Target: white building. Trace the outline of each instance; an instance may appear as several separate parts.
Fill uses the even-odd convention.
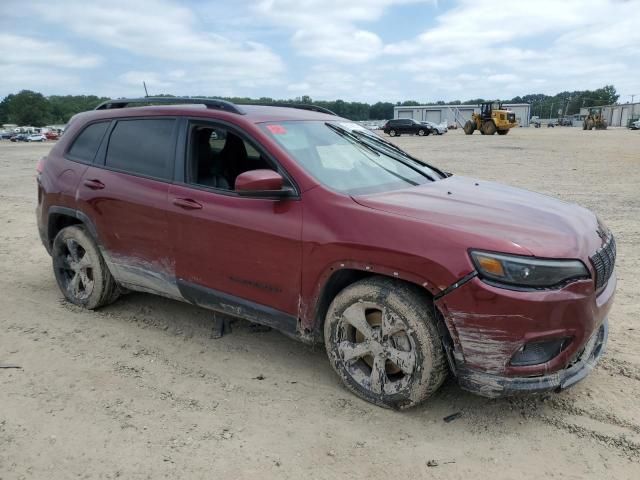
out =
[[[480,106],[476,105],[425,105],[421,106],[398,106],[394,107],[394,118],[412,118],[418,121],[430,121],[438,124],[445,122],[449,125],[457,124],[459,128],[468,120],[470,120],[473,112],[480,113]],[[503,108],[514,112],[519,125],[524,126],[529,126],[530,112],[530,104],[508,104],[504,103]]]

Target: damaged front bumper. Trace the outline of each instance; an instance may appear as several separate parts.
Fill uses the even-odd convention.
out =
[[[565,389],[586,377],[603,354],[607,338],[607,319],[615,296],[616,280],[614,273],[602,291],[596,291],[592,281],[588,279],[575,281],[560,289],[536,291],[515,291],[491,286],[475,276],[435,300],[435,304],[441,314],[449,336],[443,340],[451,368],[462,388],[484,396],[495,397],[527,392],[531,393]],[[513,361],[516,355],[529,345],[562,340],[559,352],[538,363],[520,363]]]
[[[509,377],[486,373],[463,366],[456,371],[459,385],[464,389],[480,395],[492,398],[513,395],[521,393],[538,393],[563,390],[572,386],[586,377],[604,354],[608,336],[608,321],[605,319],[601,326],[594,334],[585,347],[571,364],[564,369],[550,374],[531,377]]]

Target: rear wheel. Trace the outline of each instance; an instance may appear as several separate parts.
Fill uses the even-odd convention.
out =
[[[486,120],[482,126],[482,130],[485,135],[491,135],[495,134],[497,130],[494,122],[490,120]]]
[[[392,129],[389,131],[389,135],[392,137],[396,136],[397,134],[396,130]]]
[[[475,129],[475,124],[471,121],[470,120],[466,122],[463,128],[465,134],[469,135],[473,134],[473,133]]]
[[[52,251],[52,256],[54,272],[58,286],[68,301],[91,310],[114,302],[119,295],[119,289],[95,243],[82,226],[74,225],[61,230],[54,239]]]
[[[324,329],[325,345],[330,362],[348,389],[365,400],[380,406],[399,409],[415,406],[430,397],[441,385],[448,373],[446,361],[432,314],[432,307],[426,298],[409,285],[385,278],[368,278],[360,281],[346,288],[334,299],[327,314]]]

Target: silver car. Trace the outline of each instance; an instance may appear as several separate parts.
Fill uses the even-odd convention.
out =
[[[446,124],[437,124],[433,122],[427,121],[422,121],[421,123],[428,126],[432,129],[432,132],[438,134],[438,135],[442,135],[448,131]]]

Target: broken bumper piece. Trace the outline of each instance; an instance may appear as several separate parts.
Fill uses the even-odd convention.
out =
[[[559,371],[550,374],[532,377],[508,377],[491,374],[464,367],[458,368],[457,372],[458,382],[462,388],[477,394],[491,398],[514,395],[521,393],[538,393],[563,390],[572,386],[587,376],[596,365],[604,353],[608,336],[608,322],[606,318],[602,324],[575,359],[569,366]]]

